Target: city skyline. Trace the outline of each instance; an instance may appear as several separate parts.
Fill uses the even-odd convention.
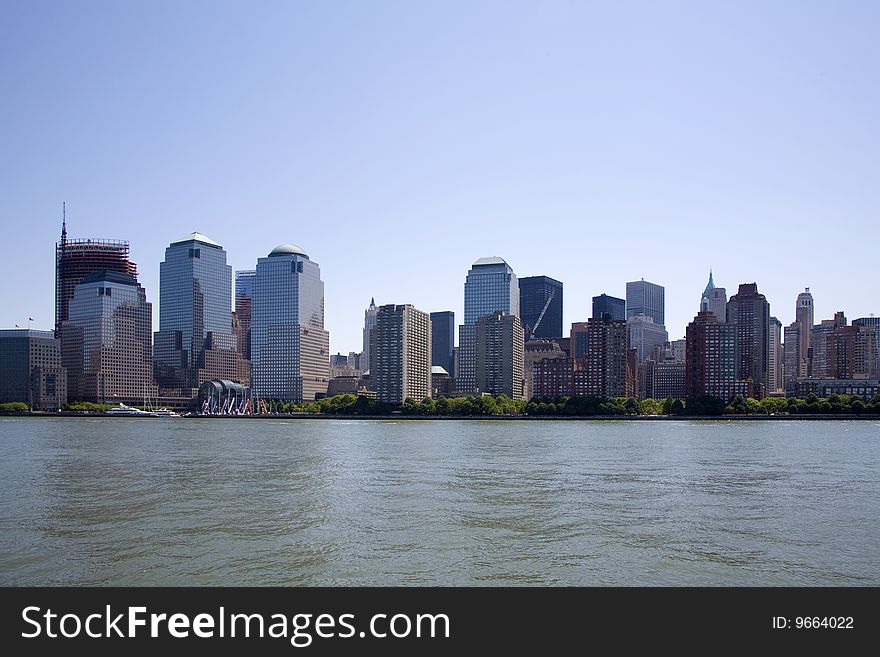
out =
[[[26,271],[31,293],[8,286],[0,292],[0,326],[53,327],[52,247],[59,234],[61,201],[68,201],[69,236],[128,240],[158,326],[159,263],[169,240],[196,230],[227,246],[233,270],[252,270],[257,259],[279,242],[299,243],[321,263],[326,289],[326,324],[333,352],[360,351],[363,312],[371,296],[380,304],[410,302],[430,313],[448,309],[463,318],[462,275],[477,257],[502,256],[521,277],[546,275],[566,284],[563,327],[590,317],[590,298],[602,293],[624,298],[626,282],[643,278],[665,287],[669,339],[683,337],[711,267],[717,285],[732,294],[741,283],[756,282],[784,327],[793,323],[795,295],[808,286],[814,296],[816,322],[842,310],[851,318],[879,313],[876,277],[830,280],[821,267],[819,252],[842,253],[853,263],[873,262],[880,202],[873,179],[880,139],[871,128],[880,109],[880,94],[866,81],[878,78],[877,5],[846,3],[822,6],[785,2],[763,7],[704,6],[693,12],[666,12],[645,2],[631,7],[486,3],[467,8],[467,20],[446,6],[398,7],[393,16],[367,7],[258,6],[244,16],[231,5],[216,4],[207,29],[199,6],[107,5],[92,14],[73,6],[4,5],[0,14],[6,32],[0,50],[13,65],[0,70],[9,102],[0,109],[0,131],[7,157],[0,164],[2,224],[27,228],[9,232],[1,271],[9,280]],[[445,255],[429,286],[418,275],[429,249]],[[382,258],[382,266],[363,266],[366,253]],[[547,249],[535,249],[538,228]],[[736,36],[749,34],[747,52]]]

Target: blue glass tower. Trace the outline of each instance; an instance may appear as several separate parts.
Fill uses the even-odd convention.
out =
[[[251,326],[251,351],[253,367],[253,393],[260,398],[299,402],[314,400],[317,393],[326,393],[329,374],[329,334],[324,328],[324,284],[320,277],[320,267],[300,248],[289,243],[276,247],[268,256],[258,259],[254,281]]]
[[[155,335],[154,352],[157,382],[164,387],[196,387],[200,384],[194,371],[204,366],[203,357],[207,341],[210,336],[212,345],[234,346],[231,323],[232,301],[232,267],[227,264],[226,252],[221,245],[202,234],[194,232],[172,243],[166,248],[165,259],[160,265],[159,330]]]
[[[467,275],[464,288],[464,323],[459,330],[459,369],[456,379],[456,387],[460,392],[475,392],[477,387],[476,336],[475,325],[479,318],[495,313],[519,316],[519,287],[517,278],[510,266],[500,257],[479,258],[472,266]]]

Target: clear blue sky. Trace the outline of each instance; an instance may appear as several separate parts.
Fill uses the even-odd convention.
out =
[[[0,216],[4,233],[0,326],[53,327],[53,243],[58,238],[62,200],[67,200],[70,236],[128,238],[150,301],[158,302],[158,268],[168,242],[196,229],[225,245],[233,268],[244,270],[282,241],[300,244],[321,267],[326,289],[326,319],[333,351],[360,350],[363,309],[373,295],[379,303],[412,303],[426,311],[453,309],[461,322],[465,271],[480,256],[502,255],[520,276],[547,274],[565,282],[565,324],[587,318],[593,294],[624,295],[625,282],[643,277],[666,286],[668,329],[676,339],[695,312],[710,266],[731,295],[738,283],[756,281],[784,325],[793,320],[795,297],[806,285],[814,292],[817,321],[842,308],[850,319],[880,312],[880,125],[880,2],[196,2],[4,1],[0,6]]]

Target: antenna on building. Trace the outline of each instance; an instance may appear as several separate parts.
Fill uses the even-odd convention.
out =
[[[63,246],[66,242],[66,238],[67,234],[66,227],[66,202],[63,202],[63,216],[62,223],[61,242]]]

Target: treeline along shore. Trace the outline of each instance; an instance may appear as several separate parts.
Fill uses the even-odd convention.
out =
[[[329,418],[392,419],[583,419],[621,420],[746,419],[750,420],[781,419],[880,419],[880,395],[868,401],[854,396],[838,395],[822,398],[811,395],[805,398],[768,397],[761,400],[738,396],[729,403],[715,397],[700,397],[683,400],[668,398],[664,400],[627,398],[564,397],[550,399],[514,400],[502,395],[497,397],[485,396],[460,397],[417,400],[408,399],[401,405],[388,404],[362,396],[347,394],[328,397],[305,404],[266,400],[266,412],[258,414],[230,414],[222,415],[189,413],[188,417],[261,418]],[[61,417],[82,416],[91,417],[108,415],[111,405],[77,402],[66,405],[60,412],[31,412],[24,403],[0,404],[0,414]]]

